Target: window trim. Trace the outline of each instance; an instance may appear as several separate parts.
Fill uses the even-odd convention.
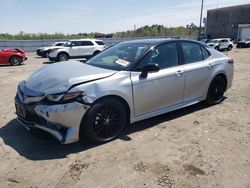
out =
[[[160,71],[163,70],[168,69],[182,65],[182,61],[179,47],[178,41],[172,40],[174,41],[168,41],[159,43],[150,47],[141,58],[139,58],[135,64],[131,69],[130,71],[136,72],[140,72],[142,71],[137,69],[137,68],[140,63],[144,60],[151,51],[155,50],[155,48],[160,47],[158,46],[165,45],[170,43],[174,43],[176,45],[177,53],[178,60],[178,64],[177,66],[162,68],[161,67]]]

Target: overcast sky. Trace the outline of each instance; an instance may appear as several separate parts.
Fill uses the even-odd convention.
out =
[[[48,33],[61,32],[65,33],[94,32],[102,32],[106,33],[119,31],[132,30],[135,24],[138,27],[146,25],[159,24],[170,27],[171,26],[185,26],[193,22],[199,26],[199,20],[201,0],[0,0],[0,33],[18,33],[19,31],[23,31],[27,33],[33,33],[44,32]],[[206,15],[206,10],[217,8],[217,1],[220,8],[221,7],[250,3],[250,0],[204,0],[204,18]]]

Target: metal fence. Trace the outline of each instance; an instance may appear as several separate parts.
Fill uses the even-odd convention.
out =
[[[48,46],[55,42],[63,41],[67,41],[67,39],[56,39],[54,40],[0,40],[0,49],[9,48],[18,48],[22,49],[27,52],[31,52],[36,51],[37,48]],[[103,40],[104,43],[108,45],[114,44],[119,42],[124,41],[140,39],[159,38],[165,38],[174,37],[172,36],[161,36],[157,37],[132,37],[114,38],[102,38],[99,40]],[[183,38],[196,39],[188,36],[187,36],[179,36],[179,37]]]

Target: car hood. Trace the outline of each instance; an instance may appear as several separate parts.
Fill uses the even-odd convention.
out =
[[[65,47],[61,46],[49,46],[51,47],[46,47],[40,48],[40,50],[45,51],[55,49],[60,49]]]
[[[96,67],[77,61],[64,61],[66,62],[61,62],[50,65],[46,65],[32,74],[27,80],[25,84],[27,88],[28,88],[42,94],[52,94],[65,92],[73,85],[96,80],[108,77],[116,73],[117,71],[106,69]]]
[[[210,43],[205,43],[210,46],[211,45],[216,45],[218,43],[208,42]]]

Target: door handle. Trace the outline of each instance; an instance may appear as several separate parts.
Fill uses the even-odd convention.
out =
[[[183,72],[184,71],[178,70],[176,73],[176,74],[179,78]]]
[[[209,70],[210,69],[214,66],[210,63],[208,65]]]

